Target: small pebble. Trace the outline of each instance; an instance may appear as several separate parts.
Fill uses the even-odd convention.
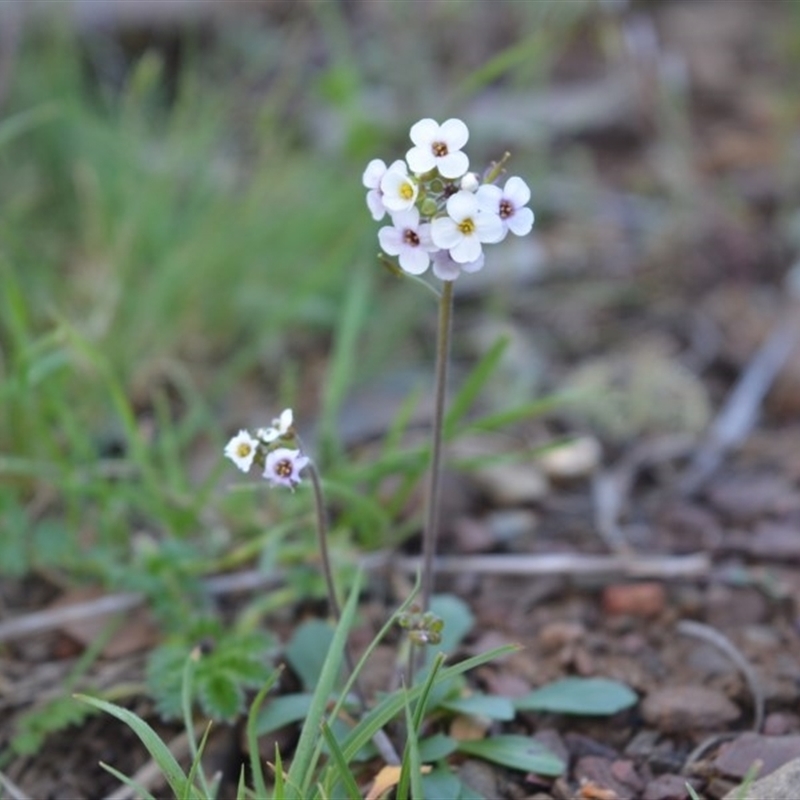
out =
[[[645,618],[658,616],[664,609],[666,604],[666,593],[662,584],[655,582],[642,582],[629,584],[618,584],[607,586],[603,593],[602,603],[605,613],[609,615],[626,615]]]
[[[650,693],[641,704],[642,716],[648,724],[663,732],[685,734],[699,730],[714,730],[723,729],[740,716],[740,711],[724,693],[711,688],[690,685],[660,688]]]

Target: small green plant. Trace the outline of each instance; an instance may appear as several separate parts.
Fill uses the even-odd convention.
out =
[[[245,474],[256,468],[271,486],[295,492],[307,478],[313,497],[316,542],[333,628],[321,619],[299,625],[282,653],[302,683],[301,693],[267,696],[279,673],[264,666],[271,641],[250,630],[186,630],[182,639],[161,646],[151,660],[149,677],[163,714],[182,714],[194,757],[189,771],[184,773],[149,726],[135,714],[102,700],[82,697],[88,704],[117,716],[134,730],[159,765],[177,798],[214,798],[218,789],[205,775],[202,762],[203,743],[194,740],[193,702],[196,697],[205,716],[230,720],[243,712],[246,688],[262,688],[250,707],[247,726],[252,789],[240,778],[238,796],[300,800],[335,796],[362,797],[361,783],[374,777],[381,792],[393,786],[398,800],[437,796],[474,797],[451,769],[447,758],[456,753],[476,757],[516,770],[557,777],[566,766],[530,736],[493,733],[478,741],[460,741],[444,732],[453,715],[465,715],[500,723],[512,720],[519,710],[611,715],[636,703],[636,695],[623,685],[600,679],[567,679],[515,700],[471,691],[464,676],[471,669],[514,650],[505,647],[447,666],[447,659],[473,626],[470,611],[458,598],[433,594],[443,451],[502,353],[502,341],[486,356],[446,412],[446,394],[455,280],[484,266],[483,245],[501,241],[507,234],[526,235],[533,223],[528,186],[516,176],[496,186],[509,154],[480,174],[469,171],[469,160],[462,150],[470,134],[462,121],[423,119],[411,128],[412,147],[401,162],[371,161],[363,175],[368,207],[376,221],[389,214],[392,224],[378,231],[385,264],[396,274],[420,281],[438,298],[439,314],[435,376],[435,403],[430,446],[411,455],[415,479],[430,460],[419,585],[383,627],[356,664],[348,643],[358,603],[362,576],[356,574],[344,606],[339,598],[335,565],[330,550],[326,483],[297,430],[293,411],[287,408],[265,428],[238,431],[225,445],[224,454]],[[406,633],[397,655],[405,664],[405,681],[399,688],[375,699],[366,696],[359,682],[365,662],[395,624]],[[292,723],[303,723],[288,768],[284,772],[285,753],[276,752],[269,780],[258,755],[258,738]],[[386,766],[375,777],[359,765],[377,755]],[[419,277],[430,268],[442,284],[441,291]],[[501,415],[500,423],[532,411],[527,408]],[[338,485],[339,498],[355,502],[355,495]],[[212,644],[191,646],[205,635]],[[499,424],[491,418],[482,425]]]

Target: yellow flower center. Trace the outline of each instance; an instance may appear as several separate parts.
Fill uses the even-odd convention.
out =
[[[413,187],[410,183],[406,182],[401,185],[400,190],[400,196],[405,200],[411,200],[414,195],[414,191]]]
[[[474,221],[470,218],[465,218],[457,226],[461,233],[465,235],[470,235],[475,232],[476,228]]]
[[[241,442],[237,445],[236,452],[238,457],[242,458],[246,458],[252,452],[252,448],[250,444],[246,442]]]
[[[442,157],[447,155],[449,151],[446,142],[434,142],[432,145],[432,150],[433,154],[437,157]]]

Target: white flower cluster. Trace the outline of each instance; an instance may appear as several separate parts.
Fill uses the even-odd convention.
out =
[[[530,232],[535,217],[527,206],[531,191],[520,177],[510,177],[502,188],[469,171],[469,159],[462,151],[469,137],[467,126],[460,119],[449,119],[440,125],[435,120],[427,118],[415,123],[409,132],[414,146],[406,153],[406,160],[397,160],[387,167],[381,159],[371,160],[363,175],[363,185],[368,188],[367,205],[374,219],[380,222],[388,212],[393,225],[381,227],[378,235],[381,247],[388,255],[397,257],[400,268],[409,274],[422,275],[432,263],[434,274],[443,281],[454,281],[462,272],[480,271],[484,263],[483,245],[502,241],[509,232],[521,236]],[[487,173],[490,178],[496,176],[497,168]]]
[[[263,475],[272,485],[283,486],[293,489],[301,482],[299,473],[309,462],[309,458],[303,455],[298,447],[293,448],[287,445],[297,444],[293,423],[293,413],[291,409],[284,409],[279,418],[273,419],[271,427],[258,429],[254,438],[247,430],[242,430],[228,442],[223,453],[243,472],[249,472],[254,463],[263,468]]]

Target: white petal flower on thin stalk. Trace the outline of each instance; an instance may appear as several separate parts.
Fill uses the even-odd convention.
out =
[[[400,160],[393,163],[381,178],[380,185],[383,206],[391,213],[408,210],[414,206],[419,190],[416,181],[408,174],[407,167],[404,161]]]
[[[293,422],[293,414],[292,409],[288,408],[281,413],[279,418],[273,418],[271,427],[259,429],[256,434],[260,440],[268,444],[280,438],[291,434]]]
[[[415,123],[410,130],[410,137],[415,146],[407,152],[406,159],[411,170],[419,175],[436,168],[443,177],[452,179],[462,177],[469,167],[468,157],[461,150],[468,140],[469,136],[468,128],[461,120],[452,118],[439,125],[434,119],[426,118]]]
[[[300,454],[300,450],[284,448],[278,448],[267,454],[263,476],[274,486],[285,486],[293,490],[301,481],[299,473],[309,462],[309,458]]]
[[[229,441],[224,450],[224,454],[243,472],[248,472],[251,467],[256,454],[259,443],[257,439],[255,439],[245,430],[240,430],[238,434]]]
[[[432,270],[435,276],[441,280],[446,281],[452,281],[459,277],[461,271],[470,273],[479,271],[484,266],[485,258],[483,252],[476,261],[465,263],[459,263],[455,261],[447,250],[439,250],[432,255]]]
[[[379,241],[382,248],[387,254],[398,257],[398,261],[401,268],[408,273],[416,275],[422,274],[428,269],[430,262],[430,253],[436,249],[431,239],[431,225],[427,223],[420,223],[420,214],[417,208],[410,209],[392,214],[393,227],[386,226],[380,229],[378,233]]]
[[[481,186],[477,191],[476,195],[480,210],[496,214],[500,217],[504,230],[503,239],[509,230],[518,237],[530,233],[534,220],[534,215],[530,208],[525,207],[529,201],[531,195],[529,187],[521,178],[515,176],[508,179],[503,189],[498,186],[490,184]]]
[[[482,254],[482,244],[499,242],[505,234],[505,230],[498,214],[479,210],[477,195],[462,190],[451,196],[446,203],[447,216],[434,219],[431,225],[431,236],[434,244],[439,248],[449,250],[452,259],[461,265],[477,261]]]

